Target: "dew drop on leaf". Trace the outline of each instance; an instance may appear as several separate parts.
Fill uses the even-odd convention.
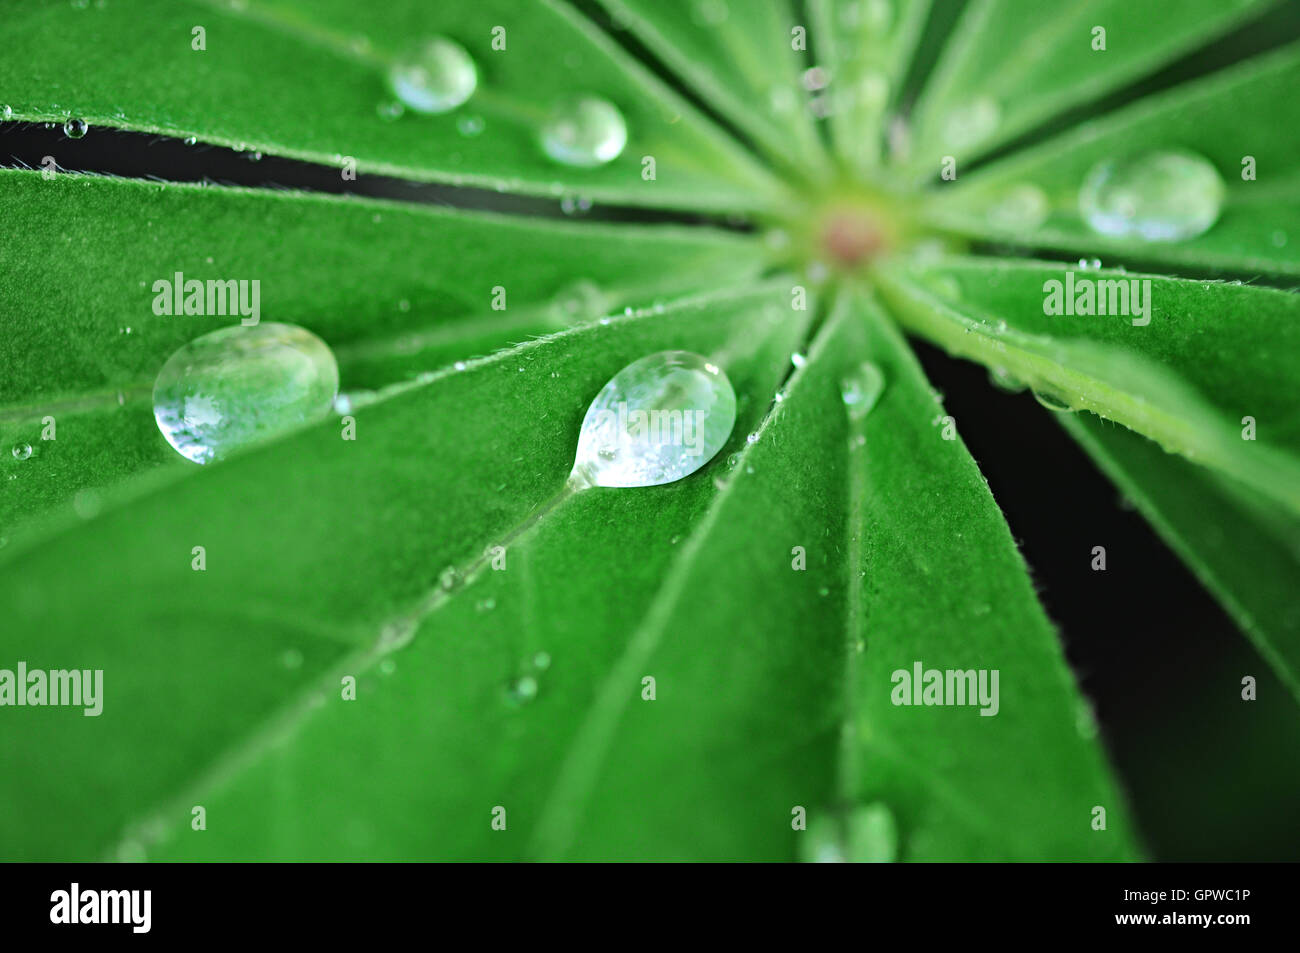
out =
[[[467,138],[471,138],[476,137],[484,131],[486,124],[483,117],[475,115],[467,115],[457,118],[457,129],[460,134]]]
[[[650,354],[624,367],[604,386],[589,407],[581,428],[571,482],[579,486],[633,487],[657,485],[676,481],[698,470],[719,452],[733,429],[736,413],[736,396],[725,372],[698,354],[684,351],[667,351]]]
[[[506,690],[507,701],[516,706],[524,705],[536,698],[539,687],[537,679],[529,674],[512,679],[508,684]]]
[[[169,444],[186,459],[202,464],[223,458],[230,452],[276,436],[294,428],[321,419],[329,413],[338,391],[338,367],[333,353],[325,343],[304,328],[265,321],[257,325],[227,327],[195,339],[177,350],[160,369],[153,390],[154,414],[158,427]]]
[[[1067,403],[1053,396],[1035,390],[1031,392],[1036,401],[1044,407],[1054,412],[1069,412],[1074,409]]]
[[[439,36],[424,41],[411,53],[395,62],[389,72],[389,84],[393,92],[406,107],[423,114],[438,114],[447,112],[463,104],[473,93],[477,85],[477,69],[473,60],[466,50],[453,40]]]
[[[1157,242],[1180,241],[1196,237],[1206,232],[1218,219],[1225,198],[1225,186],[1216,168],[1205,157],[1186,151],[1155,151],[1117,159],[1107,159],[1096,164],[1086,177],[1079,193],[1079,214],[1096,233],[1114,237],[1134,237]]]
[[[26,443],[14,445],[12,449],[12,454],[15,459],[21,461],[29,459],[32,455],[33,449],[31,445]]]
[[[87,133],[89,128],[87,123],[83,120],[75,118],[70,118],[64,123],[63,128],[64,134],[71,139],[79,139],[84,137]]]
[[[873,409],[884,389],[885,383],[884,376],[878,367],[870,362],[862,362],[854,373],[845,377],[841,383],[841,395],[851,420],[861,420]]]
[[[594,96],[581,96],[568,101],[556,108],[541,129],[541,144],[546,154],[555,161],[575,167],[594,167],[610,162],[621,154],[627,142],[626,122],[617,107],[605,100]]]
[[[955,108],[944,119],[943,137],[945,145],[953,149],[962,149],[974,146],[986,139],[995,131],[1001,119],[1001,111],[997,103],[989,97],[982,97]]]
[[[1041,226],[1048,216],[1049,204],[1046,194],[1037,186],[1027,183],[1021,183],[1006,190],[990,208],[988,214],[990,224],[999,229],[1018,231],[1031,231]]]

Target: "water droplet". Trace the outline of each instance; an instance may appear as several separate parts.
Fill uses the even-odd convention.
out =
[[[830,83],[830,75],[828,71],[822,67],[814,66],[804,71],[802,75],[802,83],[804,88],[811,92],[823,89]]]
[[[79,139],[83,137],[87,134],[89,128],[87,123],[83,120],[76,118],[70,118],[64,123],[63,127],[64,135],[71,139]]]
[[[996,130],[1001,118],[1001,112],[997,103],[989,97],[981,97],[976,100],[954,109],[947,116],[944,123],[944,142],[950,149],[961,149],[971,147],[988,138]]]
[[[1077,264],[1081,270],[1098,270],[1101,268],[1102,264],[1101,260],[1096,258],[1090,259],[1080,258]]]
[[[1005,367],[992,367],[988,373],[988,378],[991,385],[1000,390],[1010,393],[1019,393],[1025,389],[1025,385],[1011,374]]]
[[[1031,391],[1037,403],[1054,412],[1069,412],[1073,410],[1071,405],[1051,395],[1042,393],[1036,390]]]
[[[791,355],[791,363],[796,368],[802,368],[806,366],[807,362],[806,356],[798,352],[796,352]]]
[[[645,356],[621,369],[602,389],[588,409],[581,428],[572,479],[585,484],[612,487],[650,486],[673,482],[696,471],[716,455],[729,437],[735,421],[736,397],[726,374],[698,354],[684,351],[664,351]]]
[[[486,123],[483,117],[475,115],[464,115],[457,118],[457,129],[460,134],[468,138],[472,138],[479,135],[484,131]]]
[[[404,105],[423,114],[445,113],[463,104],[473,93],[477,84],[477,70],[473,60],[465,49],[453,40],[440,36],[425,41],[416,49],[393,65],[389,74],[389,83],[393,92]]]
[[[12,447],[12,454],[15,459],[21,461],[29,459],[33,453],[33,447],[29,444],[24,443],[15,445]]]
[[[885,805],[877,803],[855,809],[846,815],[835,813],[819,815],[810,823],[807,838],[801,840],[800,856],[804,862],[892,862],[898,858],[898,833],[894,815]]]
[[[884,375],[874,363],[863,362],[853,374],[844,378],[841,383],[841,396],[847,408],[850,419],[859,420],[865,417],[876,404],[885,386]]]
[[[1047,219],[1049,212],[1049,201],[1044,191],[1037,186],[1023,182],[1006,190],[989,210],[988,217],[991,224],[1000,229],[1016,231],[1028,231],[1038,228]]]
[[[747,442],[752,445],[757,443],[760,438],[760,433],[754,432],[747,435]]]
[[[610,303],[608,298],[594,282],[584,279],[579,279],[563,287],[554,297],[551,310],[556,318],[566,323],[582,322],[592,320],[607,310]]]
[[[514,705],[522,705],[532,701],[537,695],[539,686],[536,677],[529,675],[525,675],[516,678],[508,683],[506,692],[507,700]]]
[[[550,654],[545,651],[538,651],[533,657],[532,663],[535,668],[541,671],[549,670],[552,660]]]
[[[565,196],[561,201],[561,210],[564,215],[569,216],[583,215],[590,211],[592,207],[592,200],[584,196]]]
[[[1108,159],[1098,163],[1088,174],[1079,193],[1079,212],[1090,227],[1100,234],[1117,237],[1138,237],[1150,241],[1181,241],[1204,234],[1217,220],[1225,198],[1225,186],[1216,168],[1202,156],[1187,151],[1153,151],[1116,160]]]
[[[622,153],[627,141],[627,130],[624,118],[619,110],[606,100],[592,96],[582,96],[568,101],[557,108],[543,126],[541,133],[541,144],[547,155],[557,162],[578,167],[594,167],[610,162]]]
[[[265,321],[252,327],[233,326],[204,335],[178,349],[159,370],[153,391],[154,417],[167,442],[185,458],[200,464],[223,458],[232,451],[270,438],[327,415],[338,392],[338,368],[333,354],[325,343],[304,328]]]
[[[476,602],[476,610],[479,612],[488,612],[493,610],[496,606],[496,600],[492,597],[487,597]]]
[[[11,106],[5,103],[0,109],[0,119],[9,120],[13,118],[13,110]]]
[[[454,370],[459,371],[464,371],[467,367],[466,362],[462,361],[456,361],[453,365]]]
[[[393,121],[401,117],[404,113],[405,109],[401,102],[381,102],[376,107],[377,112],[381,119],[388,121]]]

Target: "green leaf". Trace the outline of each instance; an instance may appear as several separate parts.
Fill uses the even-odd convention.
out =
[[[6,42],[28,55],[0,63],[0,86],[15,119],[62,122],[71,115],[91,124],[156,133],[306,160],[370,173],[547,195],[577,194],[617,203],[724,210],[766,208],[779,198],[780,186],[759,165],[567,4],[543,0],[523,5],[507,0],[433,4],[412,0],[364,6],[345,0],[249,0],[235,4],[210,4],[189,0],[144,0],[76,8],[63,0],[41,0],[7,11]],[[378,108],[394,100],[385,80],[390,66],[421,38],[446,34],[466,48],[479,66],[479,86],[467,104],[448,114],[382,119]],[[619,158],[597,169],[578,169],[549,160],[538,143],[541,127],[558,101],[588,93],[612,101],[628,122],[628,143]],[[482,132],[468,136],[460,130],[464,120],[482,119]],[[493,50],[493,27],[505,27],[506,49]],[[656,178],[642,179],[644,156],[656,159]],[[196,27],[203,27],[205,50],[192,49]]]
[[[13,709],[23,729],[7,732],[0,835],[10,859],[82,858],[109,847],[133,819],[124,850],[154,839],[159,824],[188,824],[193,804],[212,811],[210,836],[187,847],[246,856],[317,856],[349,850],[350,823],[324,823],[336,809],[425,831],[423,838],[385,838],[375,852],[458,854],[457,843],[485,847],[490,808],[511,794],[501,771],[526,779],[553,759],[563,738],[552,733],[589,693],[601,659],[616,658],[668,566],[689,544],[674,544],[710,504],[726,457],[759,422],[803,328],[783,283],[575,330],[531,342],[394,391],[357,411],[357,440],[345,441],[332,421],[207,469],[29,549],[0,578],[8,623],[0,634],[0,654],[38,668],[104,669],[104,711],[97,719],[56,707]],[[743,401],[729,450],[693,478],[653,490],[584,492],[550,515],[515,549],[509,538],[567,479],[587,402],[616,370],[645,353],[679,346],[710,355],[725,367]],[[353,779],[302,789],[303,804],[283,786],[277,808],[218,815],[217,790],[246,763],[268,754]],[[505,703],[505,685],[543,648],[555,658],[537,707],[520,714]],[[448,567],[467,567],[493,543],[510,544],[508,572],[491,572],[449,601],[440,584]],[[367,673],[425,620],[389,683],[376,684]],[[304,810],[301,843],[293,820],[256,836],[241,826],[272,823],[280,810]],[[330,757],[319,758],[306,726],[333,723]],[[340,701],[340,678],[350,674],[363,679],[357,703]],[[457,815],[446,798],[472,799],[473,812]],[[206,571],[191,570],[194,546],[205,546]],[[365,802],[345,798],[357,783],[373,789]],[[495,591],[496,610],[478,613],[475,602]],[[441,821],[414,808],[442,802]],[[531,723],[546,743],[520,736]],[[412,812],[386,810],[406,796]]]
[[[1069,0],[1059,3],[1043,3],[1038,0],[972,0],[961,16],[916,109],[913,156],[924,176],[933,177],[944,154],[963,160],[979,155],[1069,108],[1092,101],[1206,43],[1269,7],[1275,0],[1181,0],[1176,4],[1133,3],[1128,0]]]
[[[959,440],[943,437],[950,420],[900,337],[871,300],[862,296],[844,304],[866,331],[866,350],[886,381],[877,407],[851,428],[851,567],[860,567],[848,655],[848,713],[843,730],[842,803],[885,803],[900,818],[903,860],[1111,860],[1133,858],[1136,849],[1122,798],[1113,785],[1087,704],[1081,698],[1006,525],[976,465]],[[893,703],[894,672],[912,673],[918,663],[928,670],[999,671],[999,704],[995,716],[981,716],[979,707],[897,706]],[[1106,830],[1092,829],[1093,809],[1106,808]]]
[[[1300,297],[1272,289],[1144,275],[1039,262],[955,258],[927,264],[898,263],[878,271],[882,288],[904,325],[955,353],[985,363],[1006,386],[1026,387],[1067,407],[1091,411],[1151,437],[1165,447],[1229,475],[1300,513],[1300,413],[1294,401],[1297,368],[1294,355],[1300,347]],[[1051,282],[1120,282],[1119,286],[1090,285],[1104,290],[1110,315],[1045,314]],[[1125,307],[1118,294],[1137,283],[1146,317],[1138,315],[1134,296]]]
[[[235,315],[156,315],[156,281],[226,279],[258,280],[261,318],[306,326],[336,349],[345,391],[373,388],[418,376],[446,364],[626,307],[650,307],[672,295],[752,278],[763,265],[756,243],[709,229],[565,222],[462,212],[422,206],[275,191],[211,188],[65,175],[47,181],[34,172],[0,171],[0,220],[41,254],[14,257],[0,276],[0,310],[8,316],[0,359],[7,372],[0,380],[0,466],[13,478],[0,501],[0,535],[13,536],[16,524],[59,504],[65,513],[80,490],[99,494],[132,471],[159,466],[187,468],[156,433],[148,405],[154,378],[166,358],[189,339],[243,319]],[[6,448],[21,441],[37,448],[37,458],[15,462]],[[47,415],[55,418],[55,439],[41,441]],[[492,310],[496,287],[504,290],[505,310]]]
[[[1300,211],[1300,156],[1288,131],[1300,123],[1300,105],[1291,93],[1300,83],[1300,46],[1294,46],[1141,100],[1109,116],[1085,124],[1042,145],[997,162],[937,191],[923,214],[934,224],[966,235],[1093,255],[1116,256],[1139,263],[1161,263],[1178,268],[1255,274],[1300,275],[1300,235],[1295,228]],[[1225,181],[1226,195],[1219,221],[1200,237],[1174,243],[1110,237],[1093,232],[1079,213],[1079,190],[1089,172],[1100,162],[1163,149],[1190,150],[1211,162]],[[1016,189],[1040,189],[1049,213],[1040,227],[1027,229],[1009,223],[998,211]],[[1257,178],[1245,181],[1244,157],[1254,158]],[[1268,104],[1267,108],[1242,108],[1243,103]]]
[[[856,171],[869,171],[881,162],[886,108],[897,101],[900,86],[918,42],[931,7],[931,0],[912,0],[898,7],[886,2],[862,2],[858,0],[811,0],[808,7],[812,19],[815,48],[831,76],[829,124],[838,156]]]
[[[1168,544],[1227,609],[1299,701],[1300,697],[1300,612],[1293,592],[1300,576],[1300,518],[1271,505],[1252,491],[1207,469],[1161,451],[1159,447],[1137,435],[1089,417],[1062,414],[1061,422],[1138,508]]]
[[[684,79],[712,107],[758,143],[770,157],[786,166],[793,175],[809,176],[825,169],[826,157],[807,109],[808,96],[800,82],[801,72],[813,65],[806,52],[793,50],[792,32],[798,25],[787,0],[750,0],[732,10],[726,3],[694,0],[599,0],[620,27],[629,30]]]

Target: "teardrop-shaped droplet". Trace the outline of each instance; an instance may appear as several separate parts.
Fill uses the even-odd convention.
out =
[[[605,385],[590,406],[582,424],[571,481],[581,484],[615,487],[652,486],[676,481],[698,470],[719,452],[735,426],[736,396],[725,372],[699,355],[684,351],[665,351],[646,356],[626,366]]]
[[[541,143],[546,154],[556,161],[567,165],[581,167],[594,167],[610,162],[622,153],[627,141],[627,129],[623,115],[615,106],[603,99],[592,96],[583,96],[571,100],[558,107],[544,125],[541,134]]]
[[[885,386],[883,374],[876,365],[870,362],[863,362],[855,372],[845,377],[841,383],[841,394],[851,420],[860,420],[870,412],[877,402]]]
[[[394,63],[389,74],[389,82],[393,92],[405,106],[420,113],[431,114],[445,113],[463,104],[473,93],[477,85],[477,68],[469,53],[456,42],[445,37],[438,36],[425,41],[407,56]]]
[[[1044,407],[1054,412],[1063,413],[1072,411],[1073,407],[1068,403],[1050,394],[1043,393],[1033,389],[1031,392],[1036,401]]]
[[[1225,197],[1225,186],[1216,168],[1202,156],[1187,151],[1156,151],[1097,163],[1087,176],[1079,194],[1079,213],[1092,229],[1100,234],[1117,237],[1136,237],[1151,241],[1180,241],[1201,235],[1217,222]]]
[[[166,441],[185,458],[201,464],[222,458],[233,451],[327,416],[337,394],[339,377],[336,359],[326,344],[304,328],[265,321],[255,326],[232,326],[202,336],[179,348],[160,369],[153,391],[154,416]]]

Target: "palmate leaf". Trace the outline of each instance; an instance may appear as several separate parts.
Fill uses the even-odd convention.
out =
[[[935,224],[970,236],[1069,251],[1090,257],[1099,254],[1204,273],[1220,271],[1291,276],[1300,274],[1300,239],[1295,226],[1300,213],[1300,159],[1289,131],[1300,122],[1300,108],[1291,92],[1300,82],[1300,46],[1294,45],[1137,102],[1109,116],[1089,122],[1042,145],[998,161],[937,191],[924,214]],[[1081,219],[1078,192],[1090,170],[1100,161],[1165,149],[1189,150],[1210,160],[1223,179],[1227,190],[1220,218],[1205,234],[1179,242],[1155,242],[1097,234]],[[1028,229],[1010,223],[996,212],[1014,188],[1041,188],[1050,213],[1040,227]],[[1253,158],[1255,179],[1244,179],[1246,157]]]
[[[4,215],[68,254],[28,257],[0,292],[26,338],[11,350],[23,387],[2,394],[4,439],[27,440],[43,400],[61,400],[59,442],[5,468],[24,484],[2,516],[37,514],[2,551],[0,653],[35,667],[104,667],[109,688],[102,717],[56,708],[22,710],[23,730],[1,734],[0,845],[10,858],[1127,859],[1139,848],[1091,721],[996,505],[906,348],[865,290],[795,311],[792,273],[759,280],[762,242],[708,231],[523,221],[336,199],[6,174]],[[1,96],[20,120],[86,120],[335,164],[352,155],[363,172],[650,206],[789,214],[786,183],[818,187],[802,119],[787,141],[763,116],[761,63],[790,78],[789,25],[773,38],[729,4],[735,37],[697,36],[650,4],[612,4],[655,56],[689,82],[701,50],[723,55],[717,86],[693,91],[784,168],[775,176],[566,3],[390,4],[374,11],[342,0],[161,4],[145,0],[132,13],[32,3],[11,24],[25,49],[55,48],[38,70],[0,66]],[[176,258],[262,278],[286,311],[270,315],[315,329],[338,351],[346,388],[380,388],[356,404],[357,441],[343,441],[333,419],[202,469],[177,463],[152,429],[144,389],[172,346],[226,320],[155,318],[146,283],[178,269]],[[740,405],[728,446],[699,473],[665,487],[584,491],[557,504],[587,402],[627,362],[662,348],[692,348],[727,368]],[[440,31],[467,45],[480,65],[480,91],[458,114],[378,120],[386,65],[414,39]],[[615,164],[584,172],[546,162],[535,136],[554,98],[580,91],[606,96],[628,116],[630,145]],[[930,669],[999,670],[1000,708],[895,705],[893,674],[919,663]],[[832,85],[859,67],[901,76],[922,15],[905,10],[861,61],[825,36],[828,5],[813,4],[814,51],[835,58]],[[952,332],[941,277],[907,266],[878,271],[886,301],[913,330]],[[599,287],[601,311],[640,305],[633,313],[518,344],[558,326],[555,299],[582,276]],[[1008,330],[1034,370],[1045,353],[1075,372],[1112,351]],[[869,165],[881,118],[874,109],[832,120],[840,159]],[[845,386],[867,374],[885,385],[870,414],[845,403]],[[96,287],[67,308],[29,292],[90,279]],[[1155,405],[1183,387],[1129,358]],[[194,12],[210,21],[205,53],[188,48]],[[81,216],[122,243],[78,242]],[[1197,426],[1222,415],[1222,405],[1193,401]],[[510,290],[507,313],[487,309],[495,285]],[[503,572],[482,563],[491,545],[507,547]],[[508,55],[487,45],[496,24],[510,35]],[[1261,467],[1253,485],[1283,486],[1278,470]],[[190,829],[194,805],[208,809],[207,831]],[[657,157],[658,179],[641,178],[643,155]],[[484,119],[482,133],[465,135],[460,118]],[[795,809],[807,809],[809,831],[791,829]],[[509,811],[508,830],[491,829],[496,807]],[[853,122],[873,139],[855,154]],[[190,566],[197,545],[206,547],[206,571]]]
[[[962,161],[985,152],[1076,104],[1087,103],[1203,44],[1270,6],[1275,0],[1181,0],[1173,17],[1165,6],[1119,0],[1070,0],[1046,4],[1033,0],[973,0],[966,7],[916,109],[912,159],[923,176],[934,178],[942,155],[952,155]],[[1094,48],[1098,29],[1104,30],[1105,47]]]
[[[540,0],[522,4],[508,0],[434,4],[413,0],[361,6],[346,0],[241,0],[237,3],[203,3],[196,0],[143,0],[78,8],[60,0],[39,0],[8,11],[6,38],[10,48],[29,52],[0,63],[0,86],[15,119],[63,122],[69,115],[99,125],[156,133],[345,167],[352,158],[358,171],[538,194],[580,194],[599,200],[650,206],[738,209],[766,208],[780,196],[778,181],[564,2]],[[379,108],[394,99],[385,82],[389,65],[423,38],[442,33],[466,47],[479,66],[479,88],[462,109],[442,115],[382,119]],[[538,142],[539,131],[556,103],[591,92],[603,96],[624,113],[629,141],[619,158],[597,169],[576,169],[547,159]],[[506,50],[492,50],[493,27],[505,27]],[[483,120],[482,132],[466,136],[461,123],[465,118]],[[656,178],[642,179],[644,156],[656,159]],[[205,29],[205,50],[192,49],[194,27]]]
[[[613,226],[457,212],[395,203],[261,190],[234,190],[63,175],[47,180],[32,172],[0,171],[0,219],[5,229],[50,254],[11,257],[0,277],[0,308],[8,317],[0,348],[0,446],[31,444],[40,461],[15,461],[7,451],[0,465],[10,479],[0,505],[1,534],[12,537],[19,520],[58,506],[68,518],[78,491],[101,494],[130,472],[153,467],[188,469],[150,426],[149,399],[157,370],[174,350],[198,335],[242,319],[241,315],[154,315],[155,281],[235,278],[259,281],[261,319],[305,326],[329,342],[339,359],[345,390],[376,388],[624,307],[649,307],[672,295],[754,277],[763,264],[755,244],[703,228]],[[41,441],[46,415],[55,418],[55,439]],[[492,309],[498,287],[504,291],[504,310]],[[103,502],[82,498],[82,508]]]
[[[146,685],[158,663],[124,651],[119,640],[146,619],[213,672],[212,685],[246,678],[249,691],[210,696],[205,686],[165,682],[130,699],[94,742],[133,752],[150,712],[183,694],[204,732],[150,728],[150,762],[93,766],[89,782],[114,789],[129,772],[135,799],[90,806],[30,782],[5,796],[32,810],[54,797],[78,851],[104,847],[111,820],[132,820],[116,854],[165,858],[280,857],[791,858],[839,848],[834,826],[863,802],[896,812],[902,857],[1129,857],[1133,842],[1095,743],[1078,730],[1079,702],[1002,520],[968,456],[930,426],[936,403],[892,331],[862,326],[863,306],[840,307],[772,406],[804,327],[781,285],[576,331],[511,350],[358,410],[363,437],[349,445],[327,424],[135,503],[58,541],[0,585],[53,634],[43,653],[81,640],[82,591],[52,612],[42,596],[69,585],[67,550],[81,553],[81,572],[107,558],[151,593],[126,592],[105,612],[92,647],[109,670],[134,669]],[[666,346],[692,346],[726,365],[742,398],[732,461],[716,460],[699,479],[642,491],[590,490],[561,504],[510,545],[504,572],[484,571],[447,597],[410,586],[510,535],[564,480],[585,398],[629,358]],[[890,669],[918,658],[934,665],[1001,667],[1000,715],[982,719],[974,708],[921,710],[892,705]],[[846,417],[842,382],[856,371],[865,345],[888,384],[865,428]],[[8,754],[23,766],[48,745],[71,751],[93,740],[48,709]],[[223,607],[277,607],[239,621],[261,652],[227,653]],[[957,560],[985,567],[939,601],[931,589],[934,565]],[[972,605],[981,639],[952,641],[942,620],[954,604]],[[384,630],[414,624],[409,645],[387,654],[374,645]],[[27,856],[47,856],[46,842],[13,828],[4,835]],[[189,572],[187,543],[209,539],[209,571]],[[492,412],[456,416],[436,432],[422,422],[473,402]],[[344,507],[356,526],[342,536],[322,513]],[[1099,804],[1111,812],[1108,832],[1092,832],[1089,813]],[[301,697],[275,714],[266,701],[276,688]],[[813,823],[805,834],[791,831],[792,809],[805,806]],[[357,701],[339,700],[340,678],[359,677]],[[961,487],[944,512],[931,504],[940,487]],[[191,806],[207,809],[208,830],[189,830]],[[471,497],[464,472],[493,473]],[[878,466],[854,437],[882,443]],[[507,808],[507,832],[489,826],[496,806]],[[804,544],[808,569],[794,570],[791,549]],[[978,611],[984,598],[1006,606],[998,618]],[[892,551],[915,532],[923,551]],[[642,700],[645,675],[656,678],[655,701]],[[159,809],[140,814],[141,793],[151,793]],[[536,698],[521,694],[520,678],[536,679]],[[865,636],[867,665],[852,663]],[[937,533],[936,518],[961,530]]]

